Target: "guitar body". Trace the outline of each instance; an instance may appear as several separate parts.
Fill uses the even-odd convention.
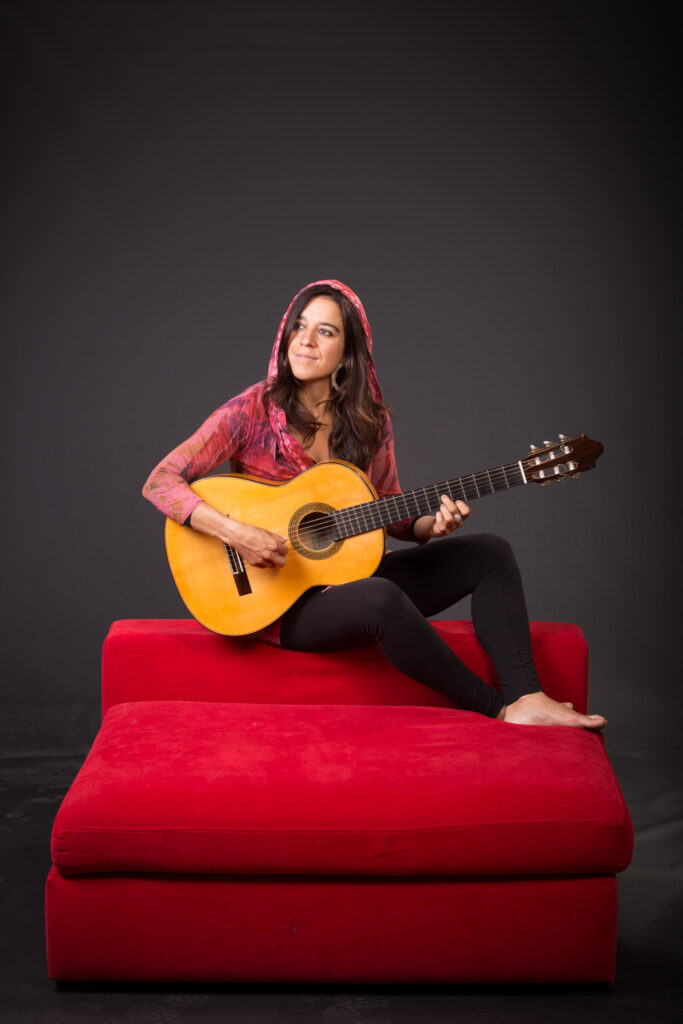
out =
[[[380,528],[341,540],[334,540],[324,517],[330,512],[376,500],[377,494],[369,479],[351,463],[332,460],[317,464],[288,482],[263,481],[240,474],[212,476],[195,481],[191,486],[196,493],[221,512],[243,522],[252,523],[288,539],[287,563],[283,568],[261,569],[245,564],[220,540],[200,534],[167,518],[165,534],[167,557],[179,594],[193,617],[215,633],[237,636],[252,633],[274,622],[307,590],[314,586],[336,585],[371,576],[384,554],[385,528]],[[241,569],[235,572],[236,560]]]

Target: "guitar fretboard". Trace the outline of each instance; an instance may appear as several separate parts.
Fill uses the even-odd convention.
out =
[[[423,487],[412,491],[337,510],[333,515],[336,538],[341,539],[371,531],[407,519],[435,513],[440,507],[442,494],[446,494],[453,500],[462,500],[469,503],[478,498],[527,483],[520,462],[507,465]]]

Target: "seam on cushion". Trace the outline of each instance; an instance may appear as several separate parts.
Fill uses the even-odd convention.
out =
[[[153,827],[105,826],[60,826],[55,829],[55,833],[102,833],[107,832],[137,834],[141,832],[150,833],[177,832],[193,832],[210,834],[221,833],[227,834],[270,833],[276,834],[327,833],[353,834],[358,833],[379,833],[386,834],[411,832],[420,833],[480,828],[499,828],[525,826],[569,826],[573,827],[601,825],[605,826],[624,825],[625,819],[597,819],[553,821],[521,821],[476,823],[460,823],[451,825],[398,827],[394,828],[366,827],[345,828],[341,827],[317,827],[285,828],[250,826],[252,827],[210,826],[157,826]]]

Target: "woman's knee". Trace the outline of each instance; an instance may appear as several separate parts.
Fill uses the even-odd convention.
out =
[[[511,545],[507,539],[497,534],[491,533],[482,533],[467,538],[471,545],[471,549],[478,557],[482,566],[489,568],[494,567],[517,568],[517,561]]]
[[[347,638],[365,634],[377,639],[388,625],[401,618],[406,605],[417,613],[416,608],[398,585],[379,576],[364,579],[309,592],[303,595],[283,617],[280,636],[282,646],[299,649],[319,649],[320,643],[337,643],[341,637]]]
[[[368,616],[378,623],[384,622],[390,617],[399,614],[402,607],[406,602],[410,603],[404,592],[396,583],[391,580],[380,577],[371,577],[361,582],[362,593],[359,597]]]
[[[493,533],[478,534],[476,538],[487,550],[491,551],[502,557],[506,558],[514,555],[512,547],[509,541],[503,536]]]

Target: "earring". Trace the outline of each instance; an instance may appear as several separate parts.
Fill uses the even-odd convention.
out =
[[[330,381],[331,385],[331,388],[335,391],[339,389],[339,385],[337,381],[338,372],[342,367],[344,363],[340,362],[332,373]]]

